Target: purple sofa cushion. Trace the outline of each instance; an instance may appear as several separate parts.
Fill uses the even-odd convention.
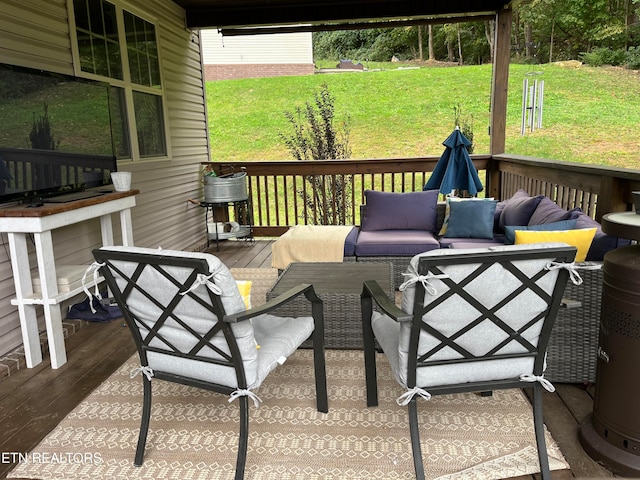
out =
[[[432,232],[436,229],[437,213],[436,209],[439,190],[432,190],[402,193],[386,192],[370,190],[365,190],[366,211],[365,216],[361,220],[361,231],[398,230],[423,230]]]
[[[355,249],[356,256],[412,256],[427,251],[440,248],[440,244],[432,232],[419,230],[386,230],[384,231],[362,231],[359,233]]]
[[[528,223],[529,226],[553,223],[570,219],[571,213],[559,206],[547,197],[543,197],[531,216]]]
[[[355,247],[359,231],[357,227],[353,227],[345,239],[344,249],[344,253],[343,253],[345,257],[354,256],[355,254]]]
[[[499,225],[500,231],[504,230],[504,225],[528,225],[532,215],[544,196],[540,195],[532,197],[524,190],[520,188],[512,197],[506,201],[500,217]]]

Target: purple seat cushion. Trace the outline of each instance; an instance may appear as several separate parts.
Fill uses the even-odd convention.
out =
[[[362,231],[359,233],[355,249],[356,256],[411,256],[431,250],[440,248],[440,244],[432,232],[419,230],[385,230],[383,231]]]
[[[544,196],[540,195],[532,197],[524,190],[520,189],[509,199],[507,200],[501,213],[499,224],[500,231],[503,231],[505,225],[528,225],[532,215]]]
[[[365,190],[366,209],[364,218],[361,219],[361,231],[398,230],[424,230],[432,232],[436,229],[437,213],[436,209],[439,190],[434,190],[400,193]]]

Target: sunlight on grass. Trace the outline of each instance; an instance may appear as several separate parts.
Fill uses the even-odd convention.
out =
[[[442,143],[454,128],[454,107],[460,103],[464,113],[473,116],[475,153],[489,153],[490,94],[492,69],[490,65],[438,68],[400,69],[394,64],[378,64],[379,71],[207,82],[208,109],[213,160],[285,160],[291,158],[279,135],[290,128],[283,114],[312,100],[315,93],[325,82],[335,99],[336,120],[341,121],[348,116],[351,122],[352,159],[414,157],[442,154]],[[578,69],[552,65],[510,65],[506,152],[514,154],[626,168],[639,168],[640,142],[636,131],[640,120],[640,83],[638,73],[619,69],[582,67]],[[528,72],[543,72],[534,78],[546,81],[543,128],[520,136],[522,82]]]

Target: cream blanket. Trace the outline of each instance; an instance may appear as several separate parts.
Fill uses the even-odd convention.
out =
[[[299,225],[292,227],[274,242],[272,246],[272,267],[284,270],[290,263],[305,262],[343,262],[345,240],[353,226],[331,226]]]

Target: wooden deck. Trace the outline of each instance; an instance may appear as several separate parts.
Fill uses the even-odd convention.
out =
[[[0,378],[0,456],[0,480],[14,467],[9,458],[12,454],[27,453],[64,418],[67,414],[116,369],[136,350],[128,330],[120,319],[107,323],[88,323],[67,339],[68,363],[60,369],[52,370],[47,360],[33,369],[22,369],[8,377]],[[593,461],[584,451],[578,441],[578,425],[592,410],[592,387],[586,388],[580,385],[556,384],[556,394],[545,394],[545,418],[547,426],[558,443],[571,469],[552,473],[553,480],[564,480],[574,478],[611,478],[615,476]],[[259,240],[252,243],[231,240],[220,243],[220,252],[215,252],[215,244],[210,250],[222,259],[228,267],[245,268],[270,268],[271,240]],[[530,480],[540,478],[536,475],[520,477],[516,480]]]

